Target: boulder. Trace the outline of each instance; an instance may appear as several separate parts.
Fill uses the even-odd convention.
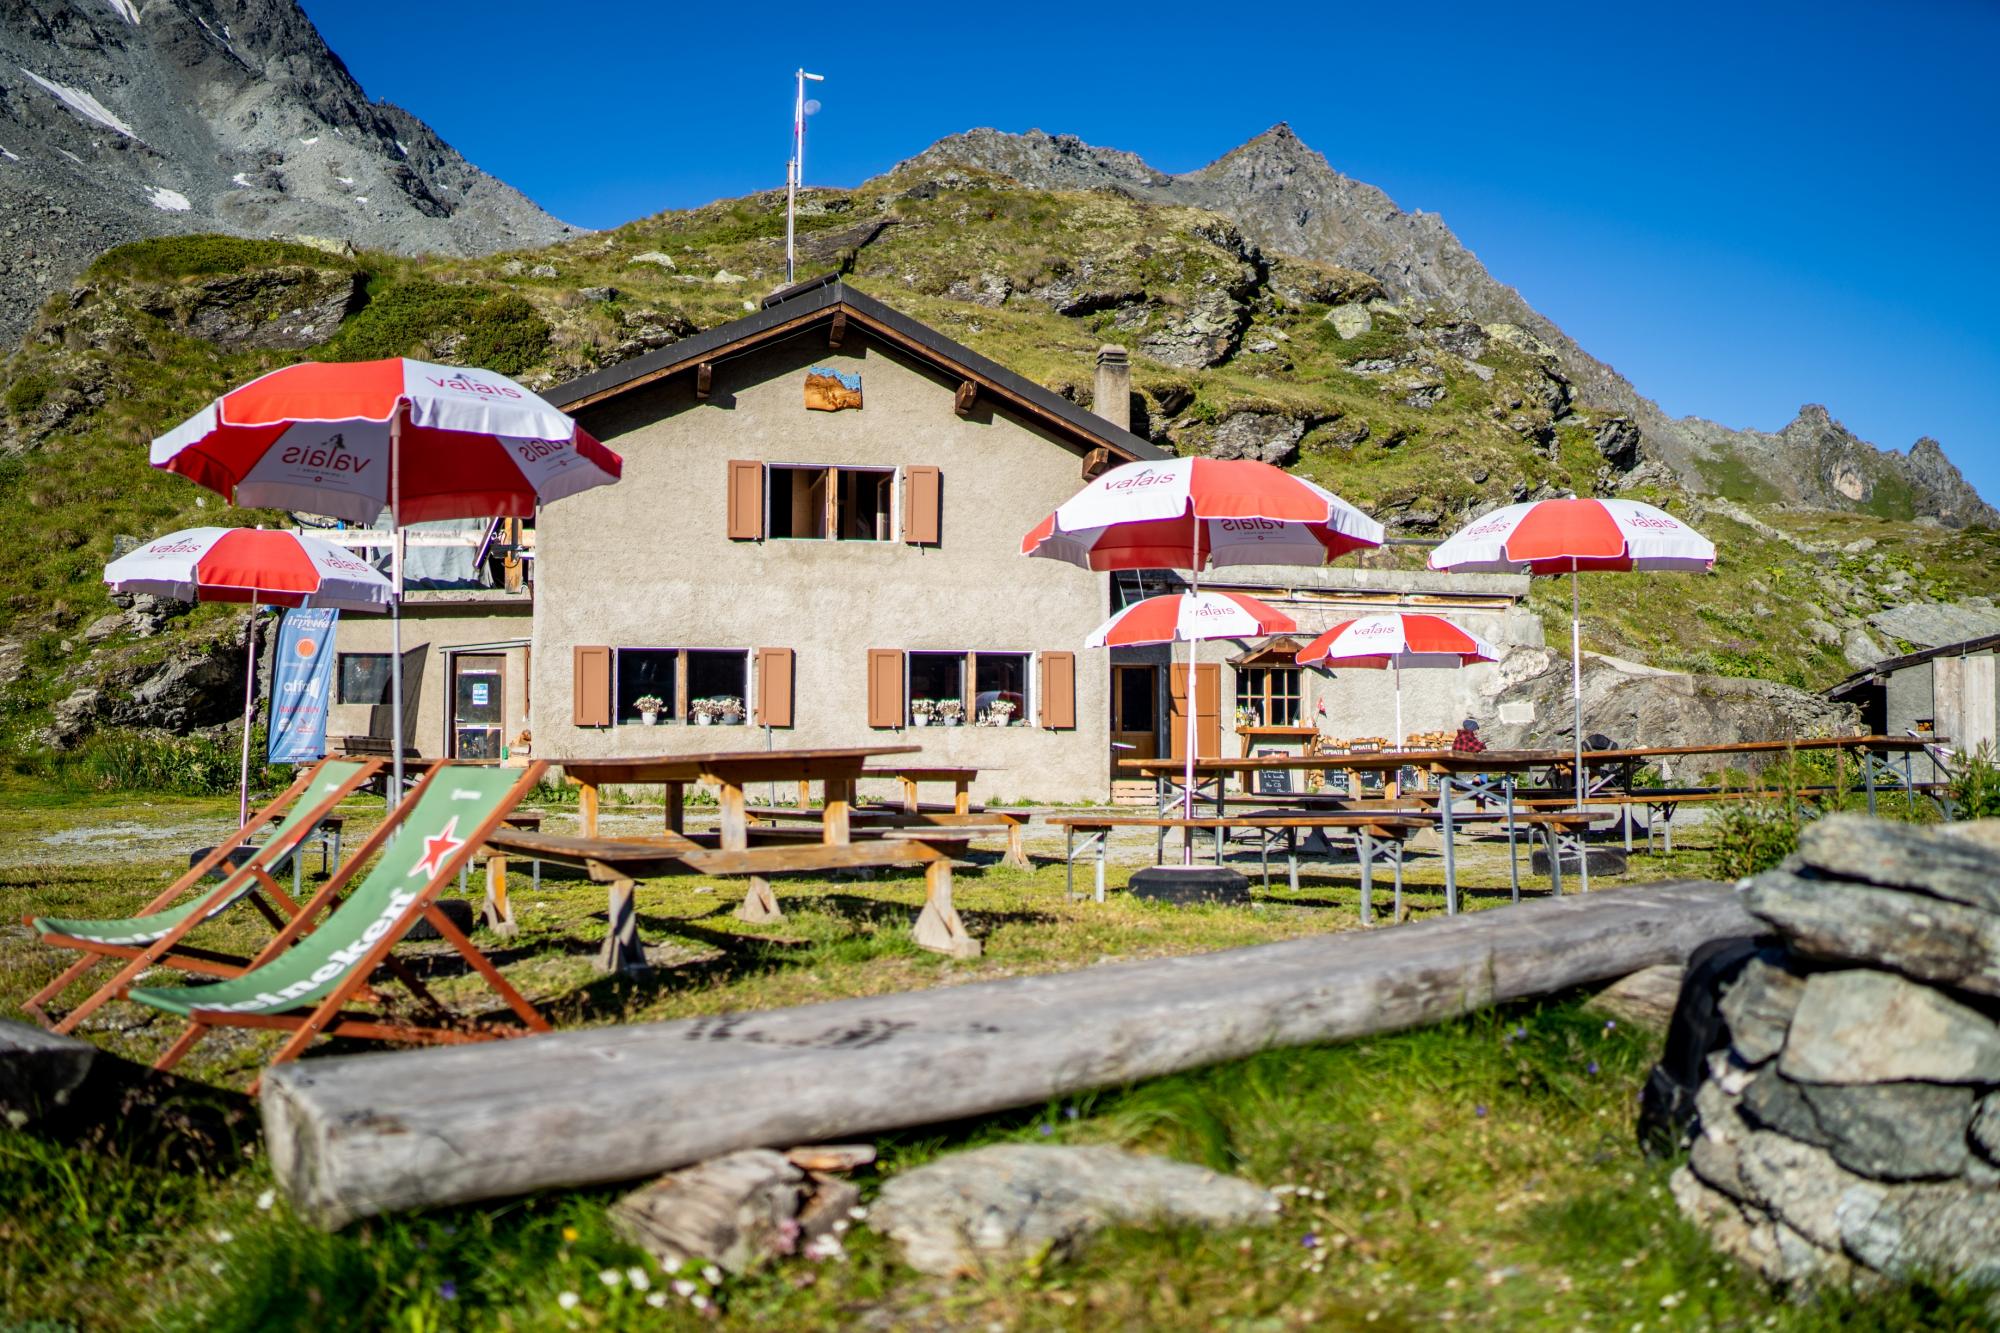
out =
[[[1274,413],[1256,412],[1236,412],[1223,419],[1215,428],[1203,452],[1220,459],[1252,459],[1280,466],[1288,465],[1298,459],[1300,442],[1309,424],[1299,419]]]
[[[1627,472],[1639,463],[1641,455],[1641,432],[1630,418],[1623,416],[1612,416],[1596,426],[1593,432],[1593,443],[1607,464],[1619,472]]]
[[[677,267],[675,260],[669,255],[661,251],[653,250],[634,255],[627,260],[627,264],[647,264],[656,266],[666,271],[674,271]]]
[[[1291,255],[1273,254],[1268,258],[1268,284],[1271,289],[1292,305],[1318,304],[1359,306],[1384,294],[1381,282],[1366,273]]]
[[[1849,665],[1856,670],[1864,670],[1891,655],[1863,626],[1857,625],[1848,630],[1841,644],[1843,656]]]
[[[1742,1113],[1750,1122],[1807,1144],[1826,1149],[1844,1169],[1875,1179],[1891,1181],[1950,1178],[1967,1166],[1967,1128],[1973,1113],[1976,1092],[1969,1086],[1925,1083],[1888,1083],[1845,1086],[1794,1082],[1773,1070],[1752,1079],[1742,1096]]]
[[[1043,1254],[1064,1257],[1077,1252],[1094,1232],[1108,1225],[1159,1222],[1229,1228],[1268,1222],[1279,1206],[1268,1192],[1248,1182],[1183,1163],[1097,1146],[1071,1147],[1005,1144],[959,1153],[890,1178],[872,1208],[870,1224],[899,1243],[906,1263],[919,1271],[939,1275],[977,1272],[988,1263],[1013,1263]]]
[[[791,1254],[818,1237],[830,1233],[860,1196],[852,1184],[795,1166],[784,1154],[762,1148],[731,1153],[666,1175],[619,1200],[609,1211],[614,1226],[671,1272],[689,1260],[714,1263],[732,1273],[742,1274],[768,1258]]]
[[[1777,1068],[1794,1081],[1844,1084],[1919,1080],[1940,1083],[2000,1083],[2000,1027],[1985,1015],[1930,988],[1889,973],[1864,968],[1816,974],[1808,978]]]
[[[1630,974],[1601,991],[1586,1003],[1586,1008],[1609,1015],[1615,1020],[1646,1028],[1664,1031],[1670,1022],[1677,1003],[1686,968],[1678,965],[1660,964]]]
[[[1812,823],[1801,833],[1797,868],[1822,879],[1870,883],[1925,894],[2000,914],[2000,820],[1974,821],[1939,830],[1875,819],[1858,813],[1840,813]]]
[[[1989,598],[1980,597],[1949,603],[1908,603],[1892,606],[1867,617],[1868,623],[1882,634],[1924,648],[1937,647],[2000,634],[2000,611]]]
[[[296,264],[204,278],[194,283],[144,289],[141,308],[227,350],[302,350],[331,338],[345,318],[365,304],[365,275],[354,269],[323,269]]]
[[[1207,368],[1221,363],[1232,354],[1248,318],[1244,307],[1227,290],[1212,288],[1203,290],[1192,302],[1184,314],[1143,335],[1137,350],[1154,360],[1185,369]]]
[[[1752,959],[1722,998],[1720,1009],[1729,1030],[1733,1052],[1745,1065],[1757,1066],[1775,1057],[1783,1048],[1785,1038],[1804,990],[1804,978],[1761,957]]]
[[[1372,330],[1373,322],[1368,306],[1361,303],[1336,305],[1325,318],[1341,339],[1345,340],[1357,337]]]
[[[2000,1090],[1987,1094],[1982,1100],[1970,1126],[1969,1139],[1987,1161],[2000,1165]]]
[[[2000,997],[2000,916],[1919,894],[1845,882],[1810,879],[1782,869],[1757,876],[1744,897],[1747,909],[1783,933],[1795,953],[1818,961],[1876,963],[1918,980],[1946,985],[1977,994]]]

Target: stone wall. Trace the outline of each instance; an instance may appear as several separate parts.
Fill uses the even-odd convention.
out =
[[[1932,830],[1839,814],[1807,828],[1797,856],[1744,884],[1745,904],[1780,941],[1751,961],[1721,997],[1729,1044],[1713,1055],[1697,1100],[1698,1126],[1689,1161],[1673,1178],[1674,1197],[1722,1248],[1780,1283],[1863,1280],[1921,1272],[1954,1275],[2000,1288],[2000,877],[2000,820]]]

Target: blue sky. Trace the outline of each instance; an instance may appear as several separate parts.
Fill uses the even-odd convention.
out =
[[[416,111],[468,157],[566,220],[594,228],[783,184],[794,67],[825,73],[806,151],[808,184],[853,185],[959,129],[1038,127],[1133,151],[1164,171],[1191,171],[1283,119],[1345,174],[1379,185],[1404,208],[1437,212],[1495,274],[1671,412],[1775,431],[1805,402],[1821,402],[1864,439],[1899,449],[1932,434],[1989,499],[2000,500],[2000,178],[1999,3],[1570,5],[1444,4],[1410,7],[1274,1],[1241,12],[1206,4],[813,5],[535,4],[493,0],[305,0],[305,9],[370,93]]]

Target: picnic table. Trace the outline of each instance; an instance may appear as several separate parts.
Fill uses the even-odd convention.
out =
[[[1032,817],[1024,811],[993,810],[971,803],[970,787],[982,770],[970,767],[916,764],[869,767],[862,770],[862,779],[894,779],[902,788],[900,803],[855,803],[846,815],[851,830],[905,829],[930,827],[999,828],[1005,832],[1006,848],[1000,864],[1011,869],[1031,869],[1024,847],[1023,830]],[[768,825],[787,822],[824,823],[824,815],[811,805],[812,781],[804,778],[797,783],[798,797],[796,807],[758,806],[748,808],[747,815]],[[924,803],[918,797],[922,783],[951,783],[954,797],[950,803]]]
[[[610,885],[610,929],[600,963],[609,972],[643,965],[631,900],[635,879],[669,871],[748,876],[750,887],[738,916],[755,922],[783,919],[768,879],[771,874],[920,863],[927,868],[927,902],[915,929],[919,944],[961,956],[978,951],[951,906],[949,846],[962,846],[974,833],[1002,831],[960,824],[930,829],[874,828],[864,846],[852,842],[855,785],[870,760],[918,751],[916,746],[875,746],[555,760],[579,787],[580,838],[552,840],[549,835],[523,834],[487,839],[499,862],[497,876],[489,875],[488,917],[512,921],[505,895],[505,858],[509,853],[577,868]],[[824,782],[826,801],[809,844],[792,830],[751,828],[745,786],[756,781],[782,783]],[[605,784],[655,784],[665,787],[665,827],[660,837],[609,839],[596,836],[601,791]],[[710,783],[719,790],[720,818],[717,833],[691,838],[685,832],[685,787],[691,783]]]
[[[823,840],[830,845],[848,841],[848,813],[855,800],[855,786],[870,759],[918,752],[921,746],[888,746],[716,752],[636,757],[556,759],[568,779],[580,786],[579,813],[584,837],[595,837],[601,787],[611,784],[662,784],[665,788],[665,826],[670,832],[684,833],[685,788],[694,782],[718,787],[723,847],[747,847],[746,785],[753,782],[794,783],[824,782]]]

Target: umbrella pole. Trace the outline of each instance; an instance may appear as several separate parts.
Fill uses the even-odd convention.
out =
[[[1184,778],[1184,818],[1191,820],[1195,817],[1194,794],[1198,701],[1197,668],[1198,640],[1190,637],[1186,701],[1185,767]],[[1195,832],[1191,827],[1184,830],[1183,849],[1183,866],[1193,866],[1192,841]],[[1197,548],[1191,558],[1191,594],[1198,594],[1198,532],[1197,528]]]
[[[1573,562],[1571,573],[1572,599],[1573,717],[1575,752],[1575,790],[1577,811],[1582,812],[1584,799],[1584,778],[1582,757],[1584,744],[1581,723],[1580,658],[1580,604],[1576,570]]]
[[[1399,751],[1405,748],[1405,737],[1400,686],[1400,660],[1396,659],[1392,664],[1394,679],[1395,705],[1395,734],[1392,747]]]
[[[400,520],[400,442],[403,408],[399,400],[390,425],[390,465],[391,485],[390,508],[392,545],[392,598],[390,604],[392,631],[391,673],[392,679],[392,789],[389,800],[392,808],[403,796],[404,768],[402,646],[400,606],[404,588],[404,554]]]
[[[257,612],[256,590],[252,588],[246,629],[246,683],[239,781],[239,827],[247,822],[247,792],[250,738],[254,707],[255,653],[256,616]]]

